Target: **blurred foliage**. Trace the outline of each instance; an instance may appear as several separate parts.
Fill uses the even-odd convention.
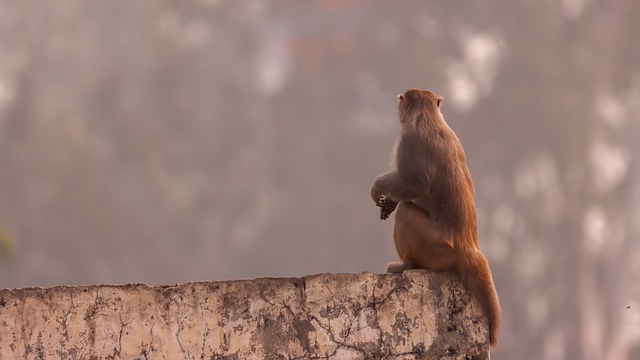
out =
[[[0,259],[9,258],[13,254],[15,246],[15,241],[14,237],[11,232],[5,229],[0,228]]]

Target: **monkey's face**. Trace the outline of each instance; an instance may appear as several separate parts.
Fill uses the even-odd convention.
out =
[[[399,103],[398,105],[401,123],[404,124],[412,120],[413,116],[412,115],[417,111],[439,111],[443,98],[428,90],[414,89],[409,89],[402,94],[398,95]]]

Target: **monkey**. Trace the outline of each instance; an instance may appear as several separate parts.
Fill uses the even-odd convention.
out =
[[[501,319],[501,308],[487,259],[480,250],[479,243],[473,181],[466,163],[466,155],[459,139],[445,121],[440,109],[443,98],[428,90],[410,89],[398,96],[398,114],[400,129],[392,154],[391,171],[377,177],[370,191],[373,201],[380,209],[380,219],[385,220],[395,211],[393,238],[401,262],[388,263],[386,273],[400,273],[406,269],[424,268],[436,271],[451,271],[456,273],[469,293],[478,300],[488,319],[491,349],[497,348]]]

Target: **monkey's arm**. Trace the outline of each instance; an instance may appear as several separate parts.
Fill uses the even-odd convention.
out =
[[[382,196],[397,203],[403,201],[410,201],[416,198],[419,195],[412,189],[413,187],[403,184],[397,172],[388,172],[377,177],[371,189],[371,196],[374,202],[377,204]]]
[[[402,184],[397,172],[389,172],[377,177],[371,189],[371,196],[377,206],[381,208],[380,214],[380,218],[384,220],[394,211],[398,203],[402,201],[409,201],[415,198],[416,194],[409,187]]]

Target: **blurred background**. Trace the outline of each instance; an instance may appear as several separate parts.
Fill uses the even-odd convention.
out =
[[[391,240],[392,221],[380,221],[368,190],[375,176],[386,171],[396,130],[396,95],[411,87],[426,88],[444,96],[443,114],[464,145],[475,182],[481,246],[489,258],[504,311],[503,333],[495,359],[640,359],[640,50],[640,1],[629,0],[402,1],[127,1],[89,2],[78,0],[28,2],[1,0],[0,5],[0,287],[142,282],[154,284],[337,272],[380,271],[397,256]]]

